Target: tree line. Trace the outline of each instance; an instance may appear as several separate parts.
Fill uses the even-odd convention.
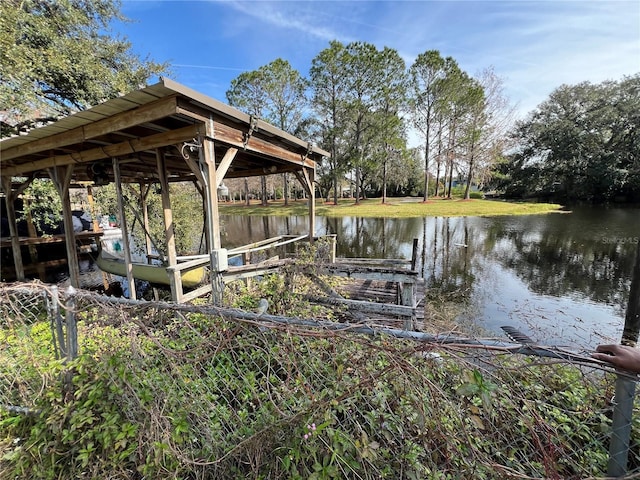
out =
[[[514,107],[504,93],[504,82],[490,67],[472,76],[463,70],[453,57],[443,57],[438,50],[425,50],[408,66],[396,50],[358,41],[345,44],[334,40],[312,59],[308,76],[294,70],[287,60],[281,58],[234,78],[226,94],[228,103],[292,134],[315,143],[332,154],[318,169],[317,183],[322,195],[337,203],[346,187],[357,201],[366,196],[422,196],[425,202],[432,196],[451,197],[454,183],[463,186],[463,196],[468,199],[472,184],[502,192],[511,197],[539,197],[570,201],[640,201],[640,118],[640,74],[596,84],[561,85],[525,119],[514,123]],[[110,34],[110,22],[123,19],[116,0],[7,0],[0,3],[0,123],[3,137],[37,126],[138,88],[153,76],[167,73],[170,65],[134,55],[127,40]],[[272,189],[263,178],[259,195],[265,201]],[[287,176],[282,180],[285,203],[290,196]]]
[[[333,41],[312,60],[309,75],[306,79],[285,60],[278,59],[254,71],[243,73],[233,80],[227,94],[228,103],[250,114],[259,116],[288,132],[303,138],[310,138],[332,154],[320,167],[319,186],[324,193],[331,192],[336,204],[341,195],[341,186],[350,175],[356,202],[369,193],[379,194],[385,202],[389,188],[396,195],[421,195],[428,201],[430,192],[450,197],[454,178],[465,180],[464,197],[468,198],[472,181],[483,183],[488,177],[492,165],[501,158],[506,130],[512,117],[513,109],[504,95],[502,80],[489,68],[475,78],[463,71],[452,57],[443,58],[438,50],[429,50],[420,55],[409,68],[396,50],[386,47],[380,49],[367,42],[344,43]],[[422,147],[408,148],[409,133],[421,138]],[[433,169],[436,178],[429,178]]]
[[[603,203],[608,202],[640,202],[640,73],[615,81],[607,81],[597,84],[586,82],[575,85],[563,85],[558,88],[524,120],[518,122],[511,133],[513,149],[509,156],[495,168],[494,185],[512,197],[550,198],[568,203],[581,202]]]

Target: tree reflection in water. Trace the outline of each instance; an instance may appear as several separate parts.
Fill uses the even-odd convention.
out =
[[[351,217],[334,218],[322,217],[317,218],[317,234],[337,234],[337,256],[376,258],[411,258],[413,238],[419,239],[417,267],[425,279],[427,288],[452,296],[470,306],[469,314],[496,332],[503,321],[526,327],[536,323],[581,322],[594,330],[602,329],[602,336],[614,337],[622,326],[628,295],[636,244],[640,239],[640,209],[581,208],[569,213],[524,216],[480,217],[369,218]],[[223,216],[224,245],[231,247],[282,234],[296,235],[306,233],[308,226],[308,217],[269,217]],[[593,314],[585,318],[585,305],[593,307]],[[592,342],[591,336],[580,341]]]

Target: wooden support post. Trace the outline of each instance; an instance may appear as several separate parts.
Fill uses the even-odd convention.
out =
[[[145,234],[145,250],[147,255],[151,255],[153,251],[153,248],[151,236],[149,232],[149,222],[148,207],[146,199],[148,194],[150,190],[150,185],[146,185],[140,182],[140,201],[142,213],[142,221]]]
[[[194,184],[200,195],[201,199],[202,208],[203,216],[203,229],[201,234],[201,238],[198,250],[198,254],[210,251],[210,247],[209,234],[207,226],[207,199],[205,191],[206,187],[206,182],[200,182],[196,181]],[[204,239],[204,250],[203,247],[203,237]]]
[[[100,229],[95,207],[95,204],[93,195],[92,186],[87,184],[87,195],[92,221],[93,231],[97,233]]]
[[[412,250],[411,269],[412,271],[416,271],[417,266],[418,252],[419,239],[415,238],[413,240]]]
[[[401,305],[412,307],[413,311],[411,318],[405,318],[404,329],[412,331],[415,330],[417,318],[416,317],[416,282],[409,283],[407,282],[398,282],[398,286]]]
[[[87,196],[90,209],[90,213],[92,218],[93,230],[95,232],[99,232],[100,228],[97,216],[93,194],[92,187],[91,185],[87,185]],[[102,275],[103,286],[106,291],[109,287],[108,275],[106,272],[102,272],[101,277]],[[96,238],[96,242],[101,242],[101,238]]]
[[[4,192],[11,239],[15,273],[18,281],[24,281],[25,279],[24,269],[18,232],[16,218],[14,201],[16,196],[14,194],[12,187],[12,178],[9,176],[2,176],[2,188]]]
[[[244,265],[249,265],[251,262],[251,252],[249,251],[242,253],[243,266]],[[247,289],[249,289],[250,288],[252,281],[251,277],[247,277],[244,279]]]
[[[409,283],[399,283],[399,289],[401,293],[401,305],[411,306],[413,312],[410,319],[405,320],[405,330],[410,330],[415,331],[417,327],[417,316],[416,312],[417,298],[417,281]],[[418,249],[418,238],[413,239],[411,264],[410,267],[411,271],[416,272]]]
[[[313,244],[315,233],[315,189],[314,185],[315,177],[315,168],[303,167],[300,172],[294,172],[299,181],[308,195],[309,217],[309,240],[310,244]]]
[[[162,149],[156,149],[157,166],[161,188],[161,196],[163,209],[163,213],[168,264],[169,268],[177,265],[177,258],[174,227],[170,198],[169,185],[167,177],[165,155]],[[173,269],[168,270],[173,302],[181,303],[183,292],[180,271]]]
[[[63,213],[63,221],[66,245],[67,253],[67,260],[71,285],[76,288],[80,288],[79,265],[75,241],[75,234],[73,224],[69,189],[74,166],[73,164],[65,166],[59,166],[49,169],[49,174],[55,185],[61,197]]]
[[[330,235],[325,236],[329,238],[330,244],[330,254],[329,263],[334,263],[336,262],[337,240],[337,235],[335,234],[330,234]]]
[[[222,273],[218,271],[217,264],[218,259],[216,251],[221,249],[220,228],[217,193],[217,189],[218,181],[216,173],[214,141],[214,129],[213,120],[211,119],[205,123],[205,135],[201,137],[201,141],[202,147],[200,151],[203,156],[200,163],[205,165],[206,171],[204,176],[207,183],[205,187],[206,203],[206,215],[209,246],[212,294],[212,302],[216,305],[222,305],[224,282],[222,277]]]
[[[210,237],[211,241],[211,249],[219,249],[221,246],[217,189],[218,182],[215,161],[215,153],[213,137],[213,122],[211,119],[206,125],[206,134],[203,140],[203,145],[204,161],[206,172],[207,185],[205,191],[208,196],[207,198],[209,218],[208,227],[211,233]]]
[[[28,248],[32,264],[36,264],[36,270],[37,270],[39,279],[44,282],[46,278],[46,273],[44,265],[40,262],[39,263],[38,253],[36,245],[29,245]],[[30,210],[28,206],[28,200],[25,198],[23,198],[23,207],[26,212],[27,217],[26,221],[28,233],[31,238],[37,237],[37,233],[34,225],[32,216]]]
[[[129,298],[136,300],[135,280],[133,276],[131,254],[129,242],[129,237],[124,206],[120,171],[118,159],[114,157],[112,160],[114,177],[114,181],[116,189],[116,195],[120,219],[120,227],[122,232],[124,257],[126,268],[127,283],[129,288]]]
[[[75,289],[71,287],[65,291],[66,331],[66,336],[65,340],[66,350],[66,360],[71,361],[77,358],[79,352],[77,327]]]
[[[145,185],[142,181],[140,184],[140,205],[142,212],[142,222],[145,235],[145,250],[147,257],[147,263],[152,264],[151,256],[153,251],[153,244],[151,236],[149,232],[149,221],[147,199],[148,194],[151,188],[150,184]],[[160,298],[158,289],[154,285],[153,290],[154,298],[157,302]]]
[[[315,218],[316,214],[315,197],[315,168],[305,168],[304,171],[308,174],[307,179],[309,186],[309,234],[310,242],[312,243],[315,236]]]

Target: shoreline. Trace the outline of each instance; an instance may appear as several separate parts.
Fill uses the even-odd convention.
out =
[[[352,216],[356,217],[385,218],[438,217],[522,215],[557,213],[569,213],[563,205],[552,203],[519,202],[499,200],[484,200],[476,199],[466,200],[457,198],[451,199],[434,199],[425,203],[418,198],[399,197],[401,198],[388,198],[386,203],[382,203],[380,198],[361,200],[357,206],[352,199],[345,199],[337,205],[326,203],[322,200],[316,200],[316,216],[343,217]],[[270,201],[266,206],[262,206],[258,201],[254,201],[248,205],[241,203],[219,203],[219,211],[221,215],[290,216],[295,215],[305,216],[309,214],[307,200],[290,200],[286,207],[283,200]]]

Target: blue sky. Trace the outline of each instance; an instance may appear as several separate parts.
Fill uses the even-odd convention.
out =
[[[304,77],[308,75],[312,59],[334,39],[342,42],[363,41],[396,49],[409,65],[424,51],[437,48],[443,56],[452,56],[471,76],[490,66],[505,80],[506,91],[521,117],[545,100],[552,91],[562,84],[573,84],[583,81],[599,82],[640,72],[640,1],[586,0],[558,1],[343,1],[201,1],[123,0],[122,11],[133,22],[113,25],[115,32],[125,35],[132,42],[135,53],[172,64],[172,79],[223,101],[231,80],[244,71],[257,69],[279,57],[289,61]]]

